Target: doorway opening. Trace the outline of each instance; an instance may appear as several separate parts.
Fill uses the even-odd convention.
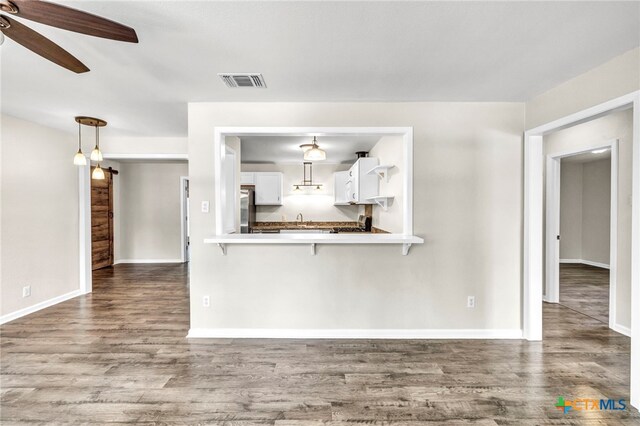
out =
[[[567,151],[548,155],[546,175],[547,182],[546,201],[547,206],[546,241],[547,263],[545,302],[558,303],[575,311],[591,317],[617,331],[616,320],[617,245],[618,225],[618,140],[612,140],[600,146],[574,152]],[[571,136],[552,135],[549,143],[556,146],[566,141]]]
[[[80,169],[79,177],[80,251],[80,288],[83,293],[91,293],[93,288],[93,270],[107,270],[107,266],[142,263],[151,264],[175,264],[187,262],[189,249],[185,244],[188,239],[188,197],[185,191],[188,172],[187,154],[103,154],[104,160],[101,164],[106,176],[103,181],[94,181],[91,177],[92,170],[88,165]],[[101,262],[94,265],[93,258]],[[92,208],[92,199],[97,201]]]
[[[623,200],[628,200],[629,208],[628,220],[631,224],[631,232],[627,232],[624,236],[628,241],[628,249],[626,253],[629,257],[628,295],[625,296],[628,304],[627,318],[630,325],[631,343],[630,387],[631,403],[634,407],[640,407],[640,336],[640,262],[636,259],[640,259],[640,204],[631,200],[640,200],[640,91],[636,91],[528,130],[524,134],[524,160],[523,275],[523,336],[528,340],[542,340],[543,322],[543,303],[545,284],[545,204],[544,188],[545,150],[544,137],[556,131],[564,129],[602,117],[613,112],[627,109],[631,111],[632,121],[631,130],[627,136],[629,152],[621,157],[629,160],[627,171],[631,176],[629,194],[623,196]],[[623,300],[619,287],[617,299]]]

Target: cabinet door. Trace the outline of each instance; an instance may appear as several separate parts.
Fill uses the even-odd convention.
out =
[[[242,172],[241,175],[241,185],[255,185],[255,174],[252,172]]]
[[[282,205],[282,173],[255,173],[255,205]]]
[[[343,171],[334,173],[334,204],[339,205],[344,204],[348,204],[349,201],[348,196],[348,191],[346,187],[349,176],[349,171]]]
[[[359,164],[360,164],[357,160],[352,166],[348,172],[349,173],[347,182],[346,186],[347,198],[350,203],[359,203],[359,171],[360,169]]]

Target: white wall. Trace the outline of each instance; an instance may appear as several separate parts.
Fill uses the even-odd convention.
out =
[[[187,138],[183,137],[108,137],[108,127],[101,132],[101,148],[104,153],[113,154],[187,154]]]
[[[381,196],[393,196],[394,200],[385,212],[381,207],[374,205],[373,210],[372,225],[377,228],[393,233],[403,233],[404,175],[406,171],[405,164],[403,138],[399,136],[385,136],[379,140],[369,153],[370,157],[378,157],[380,165],[392,165],[396,166],[388,171],[389,179],[381,179],[379,185]]]
[[[609,266],[610,249],[611,160],[607,159],[581,163],[574,163],[563,160],[561,168],[560,215],[560,259],[567,260],[593,262]]]
[[[192,209],[191,308],[191,327],[195,328],[430,329],[508,329],[518,331],[521,327],[522,185],[522,134],[524,127],[524,105],[515,103],[193,103],[189,105],[189,165]],[[204,200],[214,201],[214,130],[218,126],[414,126],[414,228],[416,234],[425,238],[426,244],[412,247],[409,256],[402,256],[400,246],[362,245],[329,245],[318,247],[316,256],[310,256],[308,246],[235,245],[227,248],[227,256],[221,256],[218,246],[203,244],[203,239],[215,233],[215,215],[202,213],[196,207]],[[467,295],[476,295],[477,308],[466,309]],[[204,295],[211,295],[211,308],[203,308],[201,300]]]
[[[313,181],[324,185],[321,190],[301,188],[300,192],[294,190],[294,185],[300,184],[303,179],[303,166],[301,161],[299,165],[287,164],[242,164],[242,172],[283,172],[283,206],[256,206],[256,218],[258,222],[271,221],[295,221],[298,214],[302,213],[305,221],[358,221],[359,206],[334,206],[335,197],[334,190],[334,179],[333,174],[338,171],[348,170],[350,165],[313,163]]]
[[[560,259],[565,260],[578,260],[582,259],[582,224],[583,204],[582,200],[583,188],[583,167],[581,163],[568,163],[562,160],[561,169],[560,208]]]
[[[636,48],[617,57],[538,96],[526,102],[526,128],[530,129],[601,103],[630,93],[640,89],[640,48]]]
[[[118,249],[116,262],[153,260],[180,261],[182,248],[181,232],[180,193],[180,176],[188,176],[188,165],[184,163],[161,163],[155,162],[129,163],[122,162],[119,167],[119,198],[120,209],[117,213],[120,232],[114,236]]]
[[[584,123],[545,136],[545,154],[554,154],[567,152],[572,150],[579,151],[613,139],[619,139],[618,172],[618,242],[617,251],[618,257],[616,286],[617,290],[616,294],[617,298],[616,323],[630,328],[631,316],[631,205],[632,177],[632,143],[633,123],[631,110],[624,110]]]
[[[0,196],[2,201],[1,232],[1,268],[0,316],[4,316],[66,294],[79,289],[78,216],[78,168],[73,165],[73,156],[77,150],[77,135],[59,131],[26,121],[3,115],[1,132],[2,160],[0,172],[2,177]],[[31,297],[22,298],[22,286],[31,285]]]

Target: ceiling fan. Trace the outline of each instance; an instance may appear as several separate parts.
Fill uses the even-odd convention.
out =
[[[59,65],[76,73],[83,73],[90,70],[83,63],[65,50],[44,36],[8,16],[12,15],[62,29],[93,36],[131,43],[138,43],[138,38],[134,29],[104,18],[65,6],[40,0],[0,0],[0,11],[7,14],[0,14],[0,32],[35,53]]]

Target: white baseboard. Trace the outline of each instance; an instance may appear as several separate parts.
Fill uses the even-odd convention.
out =
[[[19,310],[2,316],[0,319],[0,325],[35,312],[54,305],[76,297],[83,294],[79,289],[53,298]]]
[[[249,329],[241,328],[237,329],[190,328],[187,338],[257,338],[300,339],[523,339],[522,329]]]
[[[559,262],[565,264],[565,263],[572,264],[583,264],[587,265],[606,269],[610,269],[610,265],[602,263],[581,259],[560,259]]]
[[[184,263],[183,259],[122,259],[114,261],[114,264],[128,264],[149,263]]]
[[[614,324],[609,327],[613,330],[628,337],[631,337],[631,329],[627,327],[623,326],[619,324]]]

